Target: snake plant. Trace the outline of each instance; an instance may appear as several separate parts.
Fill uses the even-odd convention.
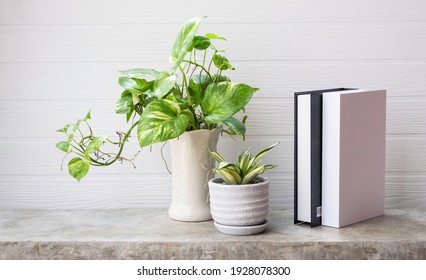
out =
[[[215,173],[225,182],[229,185],[233,185],[248,184],[252,183],[256,180],[258,175],[262,174],[265,170],[274,168],[277,165],[261,165],[260,158],[266,154],[281,142],[277,142],[260,152],[254,156],[247,150],[239,154],[237,159],[237,163],[235,164],[228,162],[218,153],[213,151],[209,151],[212,156],[218,163],[218,167],[212,170]]]

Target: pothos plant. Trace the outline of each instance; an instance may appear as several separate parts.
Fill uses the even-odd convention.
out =
[[[137,138],[141,148],[178,137],[186,131],[205,129],[213,129],[220,125],[224,125],[224,131],[244,139],[246,130],[245,123],[246,116],[239,120],[233,116],[244,108],[258,89],[242,83],[233,82],[225,75],[223,71],[236,70],[224,55],[224,51],[215,47],[213,41],[226,39],[218,34],[208,33],[203,36],[196,35],[199,26],[204,17],[197,17],[186,22],[180,30],[174,43],[169,60],[172,65],[169,71],[143,68],[120,71],[118,82],[124,89],[115,107],[115,113],[125,115],[130,128],[125,132],[117,132],[119,138],[115,141],[106,136],[99,136],[94,133],[89,123],[91,117],[90,112],[82,119],[73,124],[68,124],[57,131],[66,134],[66,139],[56,144],[57,148],[66,153],[62,164],[69,154],[77,155],[68,162],[68,170],[70,175],[79,181],[88,173],[90,166],[107,166],[116,162],[128,161],[133,164],[134,157],[130,158],[122,156],[123,148],[135,127],[137,131]],[[118,151],[112,153],[106,152],[104,147],[106,143],[116,146]]]

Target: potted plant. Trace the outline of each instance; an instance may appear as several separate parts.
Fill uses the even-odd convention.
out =
[[[209,180],[210,200],[210,206],[215,226],[221,233],[236,235],[247,235],[256,234],[264,231],[267,225],[266,216],[269,209],[269,181],[267,178],[260,176],[264,171],[275,167],[275,165],[261,165],[260,158],[266,154],[280,142],[277,142],[254,156],[247,150],[238,155],[237,164],[227,162],[218,152],[210,151],[210,153],[218,163],[218,167],[212,170],[220,177]]]
[[[207,150],[215,150],[219,135],[222,131],[245,138],[245,115],[240,121],[233,115],[243,110],[258,89],[242,83],[232,82],[223,72],[235,69],[224,55],[224,51],[215,47],[212,42],[226,38],[210,32],[202,36],[196,34],[199,26],[204,17],[197,17],[186,22],[180,30],[173,45],[170,57],[171,67],[169,71],[143,68],[120,71],[118,82],[124,89],[115,107],[115,112],[125,116],[129,126],[127,132],[118,132],[118,139],[111,139],[106,136],[96,135],[89,123],[91,117],[90,112],[83,118],[72,124],[68,124],[57,131],[65,134],[66,139],[56,144],[57,148],[66,153],[63,162],[68,155],[76,154],[68,163],[69,174],[79,181],[87,174],[91,166],[108,166],[116,162],[128,161],[133,164],[134,157],[123,156],[123,149],[132,132],[136,129],[137,139],[141,148],[172,139],[173,192],[169,216],[176,220],[189,221],[199,221],[211,219],[208,201],[208,191],[207,182],[212,177],[211,170],[214,164]],[[113,152],[107,152],[107,145],[114,146],[117,150]]]

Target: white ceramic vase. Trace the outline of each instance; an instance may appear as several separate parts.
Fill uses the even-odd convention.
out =
[[[221,225],[241,227],[246,226],[256,226],[265,223],[269,208],[269,180],[265,178],[261,178],[262,182],[253,184],[239,185],[225,185],[221,183],[223,179],[216,178],[209,181],[210,201],[211,213],[215,222]]]
[[[208,182],[213,176],[211,169],[214,168],[214,160],[209,154],[208,149],[216,152],[218,138],[223,128],[220,127],[213,130],[197,130],[186,132],[177,138],[171,141],[172,173],[172,201],[168,213],[170,218],[180,221],[194,222],[210,220],[212,219],[210,212]]]

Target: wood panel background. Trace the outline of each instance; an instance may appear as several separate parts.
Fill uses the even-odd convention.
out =
[[[204,2],[193,0],[172,1],[54,0],[0,0],[0,208],[131,208],[168,207],[171,199],[171,179],[160,156],[160,144],[143,150],[136,161],[136,170],[126,164],[92,170],[82,182],[78,183],[59,168],[63,153],[55,149],[55,143],[61,139],[56,129],[83,116],[91,108],[94,128],[98,134],[114,135],[116,130],[125,130],[124,118],[115,115],[113,108],[121,90],[117,82],[117,70],[141,67],[167,69],[170,49],[180,25],[193,16],[208,15],[199,31],[223,34],[228,40],[223,46],[237,71],[230,73],[231,78],[261,88],[248,107],[248,134],[246,143],[236,142],[226,135],[221,138],[218,148],[228,157],[234,157],[237,151],[248,147],[257,150],[278,140],[284,140],[266,160],[280,166],[271,171],[271,208],[293,208],[293,92],[319,88],[338,86],[387,89],[386,206],[394,208],[411,207],[426,210],[426,2],[421,0],[349,0],[301,1],[248,0]],[[125,151],[131,155],[139,150],[134,138]],[[169,149],[167,144],[163,153],[170,164]]]

